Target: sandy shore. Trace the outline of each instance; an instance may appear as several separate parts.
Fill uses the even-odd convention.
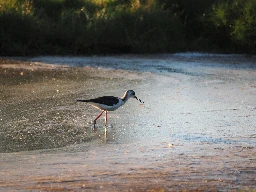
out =
[[[210,75],[206,76],[202,75],[192,76],[187,74],[159,75],[146,72],[139,72],[88,67],[75,68],[27,61],[2,59],[0,63],[0,84],[1,88],[0,97],[0,114],[1,120],[0,141],[1,145],[0,162],[0,190],[5,191],[220,191],[236,191],[247,190],[252,191],[256,189],[256,139],[255,130],[256,122],[255,117],[256,103],[256,72],[251,70],[223,69],[213,68],[205,69]],[[99,113],[96,109],[74,102],[78,98],[89,98],[108,94],[120,96],[128,89],[134,89],[138,97],[145,101],[145,105],[141,106],[136,100],[130,101],[122,108],[110,114],[110,122],[106,133],[103,127],[103,119],[99,120],[97,130],[91,131],[91,120]]]

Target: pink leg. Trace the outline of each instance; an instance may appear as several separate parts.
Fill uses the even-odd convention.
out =
[[[96,118],[94,121],[94,127],[95,129],[96,120],[102,115],[104,111],[102,111]]]
[[[104,112],[106,113],[105,120],[105,127],[107,125],[108,115],[107,111]]]

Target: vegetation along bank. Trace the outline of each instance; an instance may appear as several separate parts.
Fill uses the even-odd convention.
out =
[[[238,53],[255,54],[256,50],[256,0],[137,0],[0,0],[0,55],[4,56],[29,55],[76,55],[99,54],[132,53],[169,53],[185,51],[193,51],[223,53]]]

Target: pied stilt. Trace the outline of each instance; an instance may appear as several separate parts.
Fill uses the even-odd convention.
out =
[[[93,99],[85,100],[76,100],[79,102],[85,102],[103,111],[95,118],[94,123],[94,129],[95,127],[96,121],[105,111],[106,116],[105,117],[105,126],[107,123],[108,117],[107,112],[109,111],[113,111],[117,109],[121,106],[124,105],[129,98],[134,98],[141,102],[141,103],[145,103],[143,102],[135,96],[135,92],[133,90],[129,90],[125,92],[125,93],[122,98],[111,96],[105,96]]]

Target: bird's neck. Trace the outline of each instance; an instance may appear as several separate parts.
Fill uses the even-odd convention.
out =
[[[128,100],[128,98],[126,94],[121,98],[124,103]]]

